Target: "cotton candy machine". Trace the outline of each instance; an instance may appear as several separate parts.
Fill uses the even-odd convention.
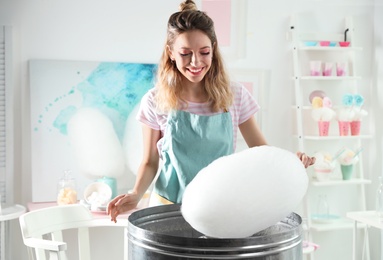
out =
[[[129,259],[135,260],[150,259],[162,260],[177,259],[245,259],[268,260],[300,260],[303,258],[302,253],[302,238],[301,217],[293,212],[283,220],[276,224],[250,237],[237,239],[227,239],[209,238],[192,228],[183,218],[181,213],[179,204],[146,208],[135,212],[129,216]]]

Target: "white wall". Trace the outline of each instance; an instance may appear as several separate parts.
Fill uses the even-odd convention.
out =
[[[376,91],[376,98],[374,104],[374,109],[377,115],[383,115],[383,31],[381,27],[377,26],[374,29],[374,41],[375,49],[372,61],[372,66],[374,73],[373,81],[372,82],[372,86]],[[376,173],[376,177],[383,174],[383,159],[382,161],[383,153],[383,135],[377,135],[376,144],[375,149],[381,152],[377,154],[375,160],[371,163],[375,165]],[[377,254],[380,253],[380,259],[383,260],[383,230],[381,231],[375,231],[370,238],[373,241],[379,240],[378,238],[380,237],[380,244],[376,242],[377,246],[373,249]],[[383,25],[383,3],[379,0],[375,0],[376,4],[375,12],[374,17],[374,25]],[[376,120],[376,126],[377,132],[382,133],[383,125],[383,120]],[[373,190],[374,192],[377,188],[376,184]],[[372,194],[373,197],[376,194]]]
[[[159,1],[155,0],[127,1],[117,0],[102,1],[86,0],[22,0],[16,1],[0,0],[0,24],[11,25],[13,29],[14,41],[14,80],[15,148],[15,199],[17,203],[26,204],[31,196],[30,155],[28,66],[28,59],[80,60],[103,61],[149,62],[156,63],[159,59],[165,37],[166,23],[169,15],[177,10],[178,0]],[[293,125],[291,104],[293,99],[292,72],[292,57],[286,37],[290,15],[294,13],[304,13],[313,19],[302,27],[317,26],[324,30],[337,26],[342,18],[347,15],[354,15],[357,32],[360,36],[359,41],[364,50],[360,74],[367,79],[366,84],[377,86],[377,73],[373,59],[375,45],[382,54],[382,6],[374,10],[372,2],[360,0],[349,1],[339,0],[301,0],[287,1],[283,0],[267,1],[248,0],[246,36],[246,58],[235,61],[228,61],[228,66],[243,68],[261,68],[270,71],[269,107],[265,128],[265,134],[270,144],[289,149],[293,148],[293,141],[291,137]],[[376,181],[376,175],[382,173],[382,165],[377,163],[382,157],[382,136],[377,135],[380,145],[370,147],[369,154],[376,155],[368,160],[367,176]],[[25,251],[13,249],[14,259],[25,259]],[[374,194],[370,191],[368,207],[373,207]],[[382,61],[374,61],[380,65],[380,87],[382,84]],[[382,98],[379,103],[376,99],[376,109],[382,112]],[[374,248],[373,253],[376,258],[378,249]],[[17,247],[22,247],[20,243],[12,243]]]

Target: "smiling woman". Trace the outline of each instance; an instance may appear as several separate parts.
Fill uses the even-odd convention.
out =
[[[119,214],[135,207],[156,176],[161,158],[163,164],[156,181],[150,205],[158,205],[174,203],[181,203],[185,189],[202,169],[217,159],[231,154],[235,152],[236,139],[239,128],[248,147],[253,147],[266,145],[266,141],[261,132],[255,119],[254,114],[259,111],[259,105],[252,95],[243,85],[236,82],[231,82],[220,53],[218,41],[215,32],[213,20],[205,13],[197,10],[195,3],[191,0],[187,0],[180,4],[180,11],[171,15],[168,22],[167,38],[159,64],[156,86],[145,94],[141,101],[137,118],[143,125],[144,150],[142,162],[138,170],[135,186],[131,192],[118,196],[109,203],[108,212],[114,222]],[[311,158],[306,156],[299,157],[306,167],[312,163]],[[239,181],[246,181],[238,176]]]
[[[186,32],[177,37],[172,48],[168,46],[171,59],[176,65],[181,74],[185,77],[184,84],[188,84],[190,87],[183,88],[185,90],[182,94],[182,98],[189,101],[201,103],[207,101],[205,95],[200,90],[196,93],[193,91],[187,91],[195,88],[202,89],[198,87],[202,80],[210,69],[212,61],[212,49],[211,42],[207,35],[198,30],[193,30],[195,31]]]
[[[255,99],[243,85],[235,82],[231,82],[224,65],[214,27],[214,22],[206,13],[199,11],[193,1],[187,0],[180,4],[180,11],[171,15],[168,22],[167,38],[158,67],[156,87],[148,92],[142,99],[137,117],[139,121],[143,123],[144,143],[143,160],[138,170],[136,183],[131,193],[118,196],[110,202],[108,211],[114,221],[120,213],[135,207],[155,177],[161,158],[163,163],[159,176],[155,184],[154,194],[150,205],[174,203],[180,203],[185,188],[202,168],[208,165],[217,158],[231,154],[235,151],[237,133],[239,128],[249,147],[265,145],[266,142],[255,121],[254,114],[259,110],[259,106]]]

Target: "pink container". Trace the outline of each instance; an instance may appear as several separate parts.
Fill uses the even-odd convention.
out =
[[[319,136],[328,136],[329,131],[329,127],[330,123],[329,121],[318,121]]]
[[[344,41],[343,42],[339,42],[339,45],[342,47],[348,47],[350,44],[350,42]]]
[[[349,121],[338,121],[339,128],[339,132],[340,136],[345,136],[349,135],[350,123]]]
[[[354,121],[350,122],[351,135],[356,136],[354,135],[359,135],[360,133],[361,121]]]
[[[322,69],[321,71],[322,63],[321,61],[310,61],[310,75],[313,76],[321,76],[322,74]]]
[[[333,63],[329,62],[325,62],[324,64],[323,71],[323,76],[332,76],[333,67]]]
[[[337,76],[346,76],[346,72],[347,64],[346,62],[337,62],[336,65],[336,72]]]
[[[329,46],[330,45],[330,41],[320,41],[320,46]]]

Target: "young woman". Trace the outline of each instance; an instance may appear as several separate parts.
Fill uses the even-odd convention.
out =
[[[156,86],[143,97],[138,115],[138,120],[143,123],[144,149],[143,159],[138,171],[135,185],[132,192],[118,196],[109,203],[108,210],[112,220],[116,221],[118,215],[135,207],[154,179],[158,170],[160,158],[163,164],[154,188],[151,204],[159,204],[180,203],[185,188],[200,170],[219,157],[231,154],[235,151],[237,132],[239,128],[248,146],[253,147],[267,144],[265,139],[260,130],[253,115],[258,111],[259,107],[257,103],[251,95],[241,84],[230,82],[220,53],[212,19],[203,12],[197,10],[195,3],[190,0],[186,0],[180,6],[180,11],[171,15],[168,22],[167,39],[159,65]],[[313,164],[314,159],[307,156],[302,153],[297,153],[305,167]]]

